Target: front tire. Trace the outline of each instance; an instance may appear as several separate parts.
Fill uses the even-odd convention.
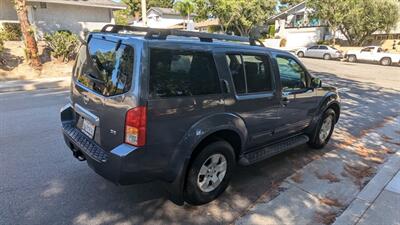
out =
[[[349,55],[348,57],[348,61],[352,63],[356,63],[357,61],[357,57],[354,55]]]
[[[336,114],[334,110],[330,108],[325,111],[320,120],[313,133],[312,138],[308,143],[310,147],[317,149],[320,149],[324,147],[329,141],[333,132],[336,121]]]
[[[299,58],[303,58],[304,56],[304,52],[300,51],[297,53],[297,55]]]
[[[217,198],[227,188],[234,169],[236,165],[235,155],[233,147],[227,141],[216,141],[206,146],[193,160],[188,172],[184,194],[185,201],[192,205],[199,205],[208,203]]]

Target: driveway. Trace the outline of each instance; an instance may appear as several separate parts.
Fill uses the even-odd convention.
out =
[[[59,119],[59,110],[68,100],[68,91],[45,90],[0,94],[0,224],[154,224],[221,224],[231,223],[242,215],[262,196],[272,198],[276,195],[276,187],[284,179],[314,159],[334,148],[335,141],[335,136],[346,134],[358,138],[365,130],[378,126],[387,116],[397,116],[400,108],[400,95],[398,91],[400,87],[400,79],[399,68],[374,65],[355,64],[309,59],[303,59],[305,64],[322,78],[324,83],[337,85],[340,89],[343,102],[343,110],[338,131],[333,135],[334,140],[322,151],[312,150],[304,146],[282,154],[252,166],[238,169],[229,188],[219,199],[207,205],[199,207],[186,206],[180,207],[168,201],[162,184],[157,182],[140,185],[118,187],[95,174],[85,163],[74,159],[62,140]]]

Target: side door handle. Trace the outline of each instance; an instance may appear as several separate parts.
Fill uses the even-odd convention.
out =
[[[283,92],[282,95],[281,99],[281,103],[283,106],[287,106],[290,102],[289,97],[289,93],[285,92]]]
[[[290,102],[289,98],[284,96],[283,96],[281,100],[282,104],[282,105],[287,106]]]

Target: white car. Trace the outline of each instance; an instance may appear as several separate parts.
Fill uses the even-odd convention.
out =
[[[342,58],[343,56],[342,52],[333,47],[326,45],[317,45],[306,48],[301,48],[296,50],[295,52],[298,57],[308,57],[326,59],[324,60],[337,59]]]
[[[350,62],[364,61],[369,62],[376,62],[382,64],[380,65],[388,66],[393,64],[394,63],[399,63],[400,65],[400,54],[388,53],[384,51],[381,47],[377,46],[367,46],[369,47],[365,47],[360,50],[350,50],[345,54],[345,58]]]

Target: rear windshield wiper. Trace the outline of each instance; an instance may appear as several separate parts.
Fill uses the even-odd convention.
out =
[[[94,81],[99,83],[103,84],[107,83],[104,81],[99,79],[91,73],[85,73],[84,75],[90,79]]]

